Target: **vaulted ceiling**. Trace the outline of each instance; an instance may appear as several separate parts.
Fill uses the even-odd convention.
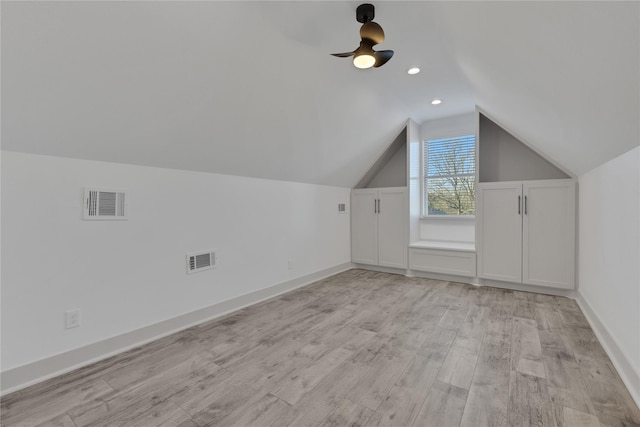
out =
[[[380,69],[356,70],[349,61],[328,54],[356,49],[359,40],[355,1],[243,2],[5,2],[1,3],[2,45],[2,149],[14,151],[351,187],[411,118],[418,122],[473,111],[476,104],[511,132],[577,176],[640,144],[640,2],[376,2],[376,21],[385,29],[386,41],[377,48],[396,50],[393,59]],[[412,77],[405,72],[414,65],[423,72]],[[445,100],[438,108],[429,103],[434,97]]]

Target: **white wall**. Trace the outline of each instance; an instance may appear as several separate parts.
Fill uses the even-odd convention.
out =
[[[414,120],[409,119],[407,126],[407,149],[408,165],[407,172],[408,176],[409,198],[409,238],[410,243],[420,240],[420,218],[421,214],[420,197],[420,193],[421,189],[420,184],[420,151],[421,139],[419,126]]]
[[[7,370],[258,290],[350,261],[349,216],[337,214],[337,203],[349,203],[349,189],[278,181],[42,156],[9,152],[2,152],[2,371]],[[129,221],[82,221],[82,199],[84,186],[126,189],[129,200]],[[218,268],[187,276],[185,258],[187,252],[212,248],[218,250]],[[64,311],[76,308],[81,310],[81,328],[64,330]],[[293,270],[288,270],[288,258],[293,260]]]
[[[579,185],[579,293],[632,367],[636,375],[636,382],[640,377],[640,155],[640,146],[580,176]]]
[[[420,240],[438,241],[459,242],[471,243],[475,241],[475,223],[474,219],[448,218],[421,218],[419,222]],[[473,134],[476,133],[476,113],[469,113],[425,122],[421,124],[420,129],[421,142],[426,140]]]
[[[420,234],[421,240],[440,241],[462,243],[471,243],[475,242],[475,219],[447,218],[436,218],[432,219],[424,218],[420,222]]]
[[[478,154],[479,182],[488,182],[554,179],[572,178],[532,149],[524,143],[482,114],[480,114],[478,135],[479,145]]]
[[[436,139],[457,136],[475,134],[476,130],[476,116],[475,112],[453,116],[432,120],[427,120],[420,125],[420,134],[422,140]]]
[[[402,143],[398,148],[391,158],[386,163],[373,177],[367,185],[367,188],[398,187],[403,187],[407,186],[407,156],[406,143]],[[404,131],[402,135],[406,138]]]

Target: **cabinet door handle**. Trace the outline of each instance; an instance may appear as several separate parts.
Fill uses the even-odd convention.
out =
[[[524,212],[526,216],[527,213],[527,197],[525,194],[524,199]]]
[[[378,199],[378,213],[382,212],[381,211],[381,208],[380,199]]]
[[[521,212],[521,197],[519,194],[518,199],[518,213],[520,216]]]
[[[374,213],[377,213],[377,199],[374,199]]]

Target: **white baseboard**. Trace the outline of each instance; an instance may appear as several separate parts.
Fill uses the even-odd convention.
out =
[[[640,407],[640,372],[633,365],[630,358],[626,353],[619,345],[604,323],[602,323],[600,319],[589,303],[584,297],[578,289],[576,300],[595,334],[609,357],[636,404]]]
[[[110,357],[114,355],[204,322],[243,308],[352,268],[352,264],[348,262],[262,289],[151,325],[134,330],[30,363],[4,371],[0,373],[0,394],[4,395]]]
[[[407,271],[406,269],[390,267],[371,265],[366,264],[352,263],[353,268],[356,268],[380,272],[392,274],[407,275]]]
[[[480,286],[477,282],[477,278],[473,277],[461,276],[440,273],[436,273],[423,271],[410,269],[407,274],[408,277],[415,277],[431,279],[445,281],[461,283],[467,284],[475,286]]]
[[[572,289],[564,289],[525,284],[520,283],[504,282],[494,280],[477,278],[478,286],[487,286],[518,291],[566,297],[576,299],[576,291]]]
[[[446,274],[427,272],[415,270],[409,270],[407,276],[424,278],[468,284],[473,286],[480,287],[484,286],[511,290],[546,294],[551,295],[575,298],[576,292],[572,290],[551,288],[534,285],[523,284],[508,282],[502,282],[493,280],[483,279],[476,277],[469,277]]]

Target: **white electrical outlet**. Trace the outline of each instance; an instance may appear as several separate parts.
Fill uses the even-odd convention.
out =
[[[65,312],[65,328],[68,329],[78,327],[80,326],[80,312],[79,308],[74,310],[70,310]]]
[[[290,259],[288,261],[288,268],[289,270],[293,270],[293,261],[294,260]]]

